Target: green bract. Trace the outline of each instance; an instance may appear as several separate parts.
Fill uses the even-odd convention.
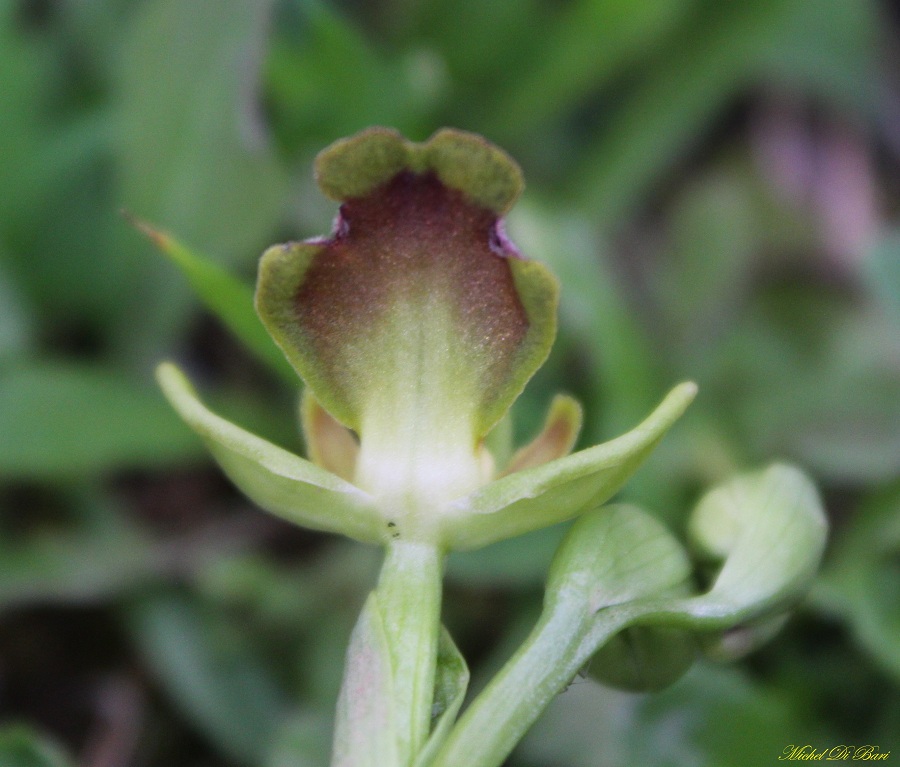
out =
[[[501,466],[485,441],[547,355],[556,333],[557,281],[543,265],[523,258],[504,235],[501,216],[512,206],[522,187],[521,172],[507,155],[478,136],[444,129],[422,144],[409,142],[393,131],[376,127],[334,144],[316,158],[316,175],[323,192],[342,203],[331,237],[272,246],[261,259],[255,305],[264,325],[308,387],[301,411],[312,463],[290,454],[214,415],[197,399],[186,379],[171,365],[161,366],[158,376],[166,395],[185,420],[203,437],[226,473],[259,505],[296,523],[377,544],[406,539],[456,549],[473,548],[568,519],[606,500],[619,489],[695,396],[694,384],[681,384],[639,427],[612,442],[569,456],[582,420],[578,404],[566,397],[554,401],[543,434]]]

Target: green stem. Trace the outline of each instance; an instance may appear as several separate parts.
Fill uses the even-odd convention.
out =
[[[603,640],[602,636],[611,636],[619,627],[619,621],[610,622],[601,628],[581,600],[558,601],[551,610],[545,613],[529,637],[486,688],[472,703],[454,728],[429,767],[498,767],[554,698],[568,685]]]
[[[431,720],[440,625],[440,611],[444,555],[435,545],[400,540],[388,545],[376,591],[391,660],[393,685],[392,702],[395,718],[400,764],[410,765],[428,737]]]

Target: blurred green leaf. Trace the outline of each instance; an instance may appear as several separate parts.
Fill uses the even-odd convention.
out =
[[[893,312],[894,319],[900,322],[900,226],[884,232],[869,250],[864,266],[864,276],[871,290],[877,295],[881,302]]]
[[[282,214],[287,179],[269,147],[259,113],[258,80],[273,0],[252,3],[230,0],[213,3],[184,3],[177,0],[152,0],[141,5],[123,36],[115,97],[118,131],[115,144],[123,204],[135,214],[155,222],[223,262],[234,263],[260,253]],[[140,352],[162,334],[171,334],[184,318],[186,291],[173,287],[171,276],[160,264],[148,263],[143,271],[140,300],[133,304],[133,314],[142,318],[142,326],[126,328],[130,349]]]
[[[35,191],[34,167],[28,161],[34,154],[46,132],[43,116],[53,62],[43,42],[38,38],[20,34],[17,3],[12,0],[4,0],[0,5],[0,91],[3,95],[3,108],[0,112],[0,143],[4,148],[4,161],[0,165],[0,237],[6,233],[12,219],[25,207]]]
[[[900,486],[893,487],[875,494],[863,506],[835,542],[833,555],[813,594],[814,602],[828,613],[839,616],[848,622],[858,643],[896,679],[900,681]]]
[[[889,481],[900,469],[900,391],[900,347],[895,325],[887,315],[849,306],[834,295],[805,286],[784,286],[757,298],[756,305],[744,313],[728,341],[706,390],[718,398],[719,419],[737,422],[741,444],[750,449],[754,461],[779,453],[837,480],[855,482]]]
[[[296,386],[300,383],[299,377],[265,329],[255,311],[253,288],[239,280],[221,266],[189,249],[171,236],[154,229],[148,224],[138,219],[131,220],[179,268],[208,310],[223,322],[228,329],[262,362],[288,382]]]
[[[655,402],[663,385],[659,383],[659,368],[644,327],[624,296],[623,280],[613,265],[608,245],[600,240],[592,223],[570,210],[563,210],[557,205],[537,204],[525,199],[511,211],[509,224],[511,233],[528,256],[547,262],[562,283],[561,300],[562,333],[572,333],[577,344],[572,353],[583,356],[590,366],[590,389],[594,407],[585,407],[584,439],[591,444],[629,427],[643,415]],[[556,344],[566,344],[564,335]]]
[[[271,744],[279,721],[285,716],[287,709],[281,693],[244,627],[238,628],[189,598],[172,595],[142,597],[128,609],[126,618],[133,640],[167,694],[218,748],[241,764],[256,765]]]
[[[879,65],[877,47],[872,44],[885,24],[884,10],[879,3],[867,0],[850,3],[826,3],[815,13],[810,13],[808,4],[803,0],[793,0],[793,11],[786,16],[783,23],[772,29],[773,35],[765,42],[761,42],[760,57],[763,64],[762,73],[777,82],[781,88],[791,88],[810,94],[835,107],[849,108],[864,114],[874,114],[878,97]]]
[[[344,14],[324,0],[308,0],[279,10],[288,17],[280,20],[267,66],[268,95],[272,101],[280,140],[295,150],[317,151],[340,136],[351,134],[371,125],[387,125],[408,132],[415,132],[416,119],[411,109],[416,90],[414,81],[401,62],[389,59],[382,50],[372,45]],[[419,74],[428,76],[429,61],[421,61],[418,66]]]
[[[753,767],[776,762],[788,743],[806,742],[809,733],[787,699],[748,679],[740,670],[699,665],[666,692],[640,697],[579,680],[557,698],[519,747],[525,764],[558,764],[570,767],[632,767],[636,765],[658,765],[662,767],[713,767]]]
[[[730,100],[759,73],[762,53],[768,52],[771,41],[797,10],[796,0],[755,0],[738,4],[720,4],[711,8],[663,51],[652,57],[648,73],[637,86],[629,90],[623,102],[603,125],[592,148],[581,155],[574,176],[575,189],[596,221],[606,229],[615,229],[654,183],[695,143]]]
[[[683,191],[673,205],[671,216],[671,250],[659,260],[650,276],[658,303],[664,312],[663,332],[674,340],[666,352],[670,366],[680,371],[691,370],[691,375],[701,376],[705,368],[716,363],[715,345],[728,330],[733,314],[739,310],[748,288],[748,278],[760,244],[759,224],[747,180],[732,170],[720,171],[695,182]]]
[[[60,362],[42,361],[17,365],[0,372],[0,477],[47,479],[73,478],[120,468],[163,465],[198,455],[199,446],[193,436],[166,404],[161,394],[149,386],[138,386],[121,374],[106,368]]]
[[[528,58],[518,70],[509,89],[492,103],[492,116],[488,121],[489,130],[506,134],[511,130],[528,131],[548,118],[568,110],[578,99],[597,91],[615,75],[640,58],[685,19],[697,0],[647,0],[636,4],[621,0],[578,0],[562,6],[555,19],[544,23],[541,35],[529,49]]]
[[[271,750],[263,763],[264,767],[320,767],[329,761],[331,745],[331,717],[309,711],[303,711],[289,717],[280,727]]]
[[[452,553],[448,561],[447,578],[458,584],[485,588],[537,586],[543,583],[555,550],[568,528],[564,524],[551,527],[508,539],[478,550]]]
[[[94,603],[115,598],[136,585],[154,579],[158,574],[158,563],[149,541],[134,535],[110,533],[103,534],[78,533],[66,534],[36,534],[21,542],[0,544],[0,560],[2,567],[0,574],[0,610],[27,605]]]
[[[0,763],[5,767],[69,767],[73,764],[58,745],[49,738],[24,724],[5,724],[0,729]]]
[[[34,313],[4,269],[2,248],[0,248],[0,364],[4,364],[11,358],[21,354],[34,343]]]

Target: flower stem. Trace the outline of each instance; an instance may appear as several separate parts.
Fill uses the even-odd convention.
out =
[[[549,704],[571,681],[605,636],[612,634],[618,627],[614,621],[598,627],[581,600],[560,600],[552,610],[545,613],[529,637],[482,693],[474,700],[448,737],[429,767],[499,767],[527,731]]]
[[[410,765],[428,737],[431,720],[440,623],[441,594],[444,557],[443,552],[433,545],[400,540],[388,546],[376,590],[391,660],[393,684],[392,702],[395,718],[400,764]]]

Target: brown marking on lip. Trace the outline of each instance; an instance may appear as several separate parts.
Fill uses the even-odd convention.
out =
[[[336,383],[347,373],[348,360],[342,357],[348,337],[369,329],[399,301],[408,301],[433,292],[436,300],[451,301],[464,349],[469,349],[470,360],[461,360],[461,365],[474,363],[484,384],[504,379],[514,364],[517,350],[528,332],[528,318],[517,293],[509,263],[497,250],[497,214],[469,201],[461,192],[445,187],[433,172],[419,173],[404,171],[363,197],[348,200],[341,206],[341,221],[332,238],[323,243],[293,295],[294,316]]]

